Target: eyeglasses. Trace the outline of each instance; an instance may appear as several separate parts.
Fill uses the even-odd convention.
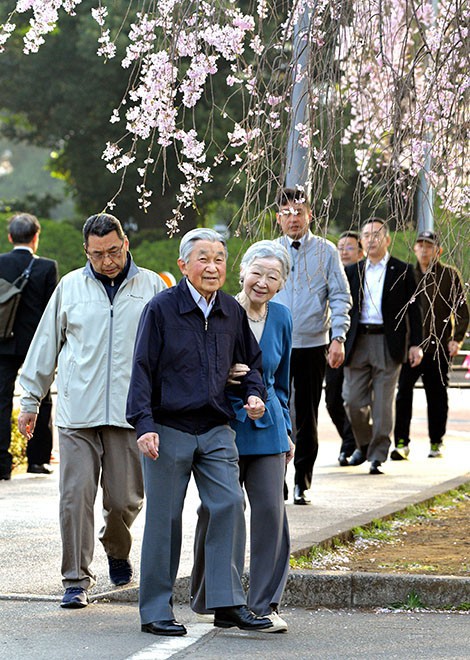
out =
[[[338,246],[337,249],[340,252],[349,252],[356,251],[358,250],[358,246]]]
[[[98,263],[104,261],[105,258],[109,258],[113,261],[118,258],[119,258],[122,252],[124,244],[124,240],[120,247],[112,248],[105,252],[100,252],[96,251],[88,252],[88,250],[85,250],[89,258],[94,262]]]

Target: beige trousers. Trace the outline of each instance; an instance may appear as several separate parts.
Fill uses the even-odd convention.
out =
[[[78,586],[88,589],[96,584],[96,578],[90,568],[94,551],[94,505],[99,484],[102,488],[104,525],[98,533],[106,554],[118,559],[128,558],[132,542],[130,528],[143,504],[143,487],[141,467],[134,430],[108,426],[78,429],[59,428],[60,468],[60,525],[62,541],[62,572],[64,588]]]

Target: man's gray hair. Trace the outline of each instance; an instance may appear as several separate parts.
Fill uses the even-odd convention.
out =
[[[215,230],[207,228],[196,228],[188,232],[182,237],[179,248],[179,258],[186,263],[187,263],[196,241],[203,240],[213,242],[219,242],[223,244],[226,258],[228,257],[228,253],[225,239],[217,232]]]
[[[243,278],[246,270],[253,262],[255,259],[268,258],[274,258],[278,260],[281,266],[282,287],[284,285],[289,275],[291,266],[289,254],[286,248],[280,243],[276,241],[266,240],[262,240],[255,243],[249,247],[242,258],[240,265],[241,278]]]

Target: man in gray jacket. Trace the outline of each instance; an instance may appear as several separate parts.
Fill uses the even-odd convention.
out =
[[[312,216],[310,205],[301,190],[285,189],[280,193],[277,220],[284,235],[278,239],[286,247],[291,257],[292,270],[284,288],[272,299],[289,307],[293,320],[293,337],[291,361],[291,376],[294,387],[294,403],[297,433],[294,461],[295,477],[294,504],[305,505],[311,503],[306,491],[310,488],[314,463],[318,452],[318,434],[317,430],[318,410],[327,360],[330,367],[337,368],[342,365],[344,358],[344,343],[350,323],[349,313],[351,302],[348,282],[336,248],[333,243],[313,234],[309,229]],[[329,341],[330,329],[332,339]]]
[[[97,582],[90,568],[94,550],[94,521],[93,508],[99,481],[103,489],[104,524],[99,535],[108,558],[111,582],[121,586],[131,580],[133,572],[129,557],[132,540],[130,528],[143,503],[142,475],[134,432],[125,419],[126,399],[130,378],[134,340],[141,311],[154,294],[166,288],[158,274],[136,266],[129,252],[129,241],[115,216],[103,213],[89,217],[83,228],[84,246],[88,261],[85,267],[71,272],[63,278],[49,301],[25,359],[20,382],[23,392],[18,428],[28,438],[32,437],[40,403],[50,387],[57,367],[57,398],[56,421],[59,432],[60,466],[60,521],[62,541],[62,572],[65,591],[61,606],[67,608],[85,607],[88,603],[87,590]]]

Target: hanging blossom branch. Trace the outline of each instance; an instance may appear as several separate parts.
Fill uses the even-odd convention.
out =
[[[160,0],[143,3],[127,29],[128,45],[121,65],[129,72],[128,92],[109,120],[124,124],[122,140],[107,144],[103,156],[110,171],[125,173],[129,164],[136,163],[142,180],[137,190],[140,205],[146,209],[152,201],[152,176],[157,160],[173,148],[184,180],[177,197],[178,205],[168,226],[174,231],[185,207],[193,205],[218,164],[228,159],[235,172],[226,189],[244,182],[245,207],[256,220],[269,204],[284,178],[287,137],[293,116],[290,105],[292,85],[307,78],[309,118],[292,126],[300,144],[308,148],[311,162],[311,187],[315,192],[327,188],[323,214],[327,219],[332,190],[342,175],[334,149],[339,137],[354,145],[358,169],[364,186],[376,185],[380,171],[388,182],[378,194],[387,195],[392,184],[394,194],[412,196],[417,175],[430,160],[433,164],[426,174],[440,195],[443,206],[460,214],[468,203],[468,85],[468,6],[456,0],[441,0],[435,16],[431,0],[330,0],[255,0],[246,15],[231,2],[221,1]],[[24,42],[25,53],[35,52],[60,18],[61,10],[72,15],[82,0],[18,0],[15,13],[33,13]],[[195,109],[228,67],[224,80],[229,98],[226,105],[211,112],[220,112],[227,124],[225,144],[216,143],[210,129],[213,120],[196,121]],[[108,8],[100,3],[91,12],[99,26],[98,55],[109,59],[116,56],[115,37],[107,26]],[[304,70],[291,56],[292,34],[306,10],[311,14],[310,26],[303,37],[311,55]],[[14,13],[0,29],[0,49],[14,30]],[[232,117],[229,102],[239,98],[240,113]],[[146,153],[137,163],[140,144]]]
[[[469,108],[468,75],[469,58],[467,25],[470,17],[469,6],[452,0],[440,0],[436,14],[431,0],[413,2],[402,0],[386,3],[379,0],[355,0],[352,20],[345,27],[338,50],[344,73],[342,84],[351,106],[352,118],[343,140],[355,144],[358,169],[365,185],[371,184],[377,167],[390,171],[397,189],[410,196],[415,192],[409,180],[415,180],[423,171],[440,195],[443,206],[453,213],[464,213],[469,203],[469,171],[468,128],[470,116]]]

